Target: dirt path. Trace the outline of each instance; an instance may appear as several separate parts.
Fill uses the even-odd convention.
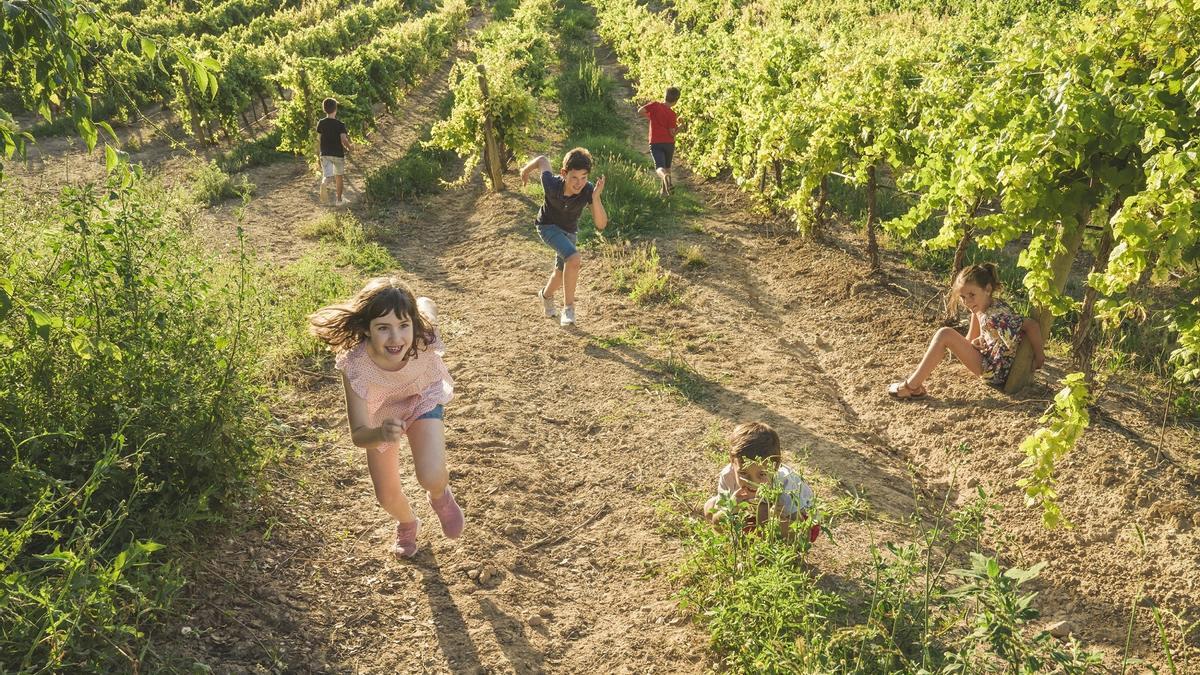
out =
[[[1152,464],[1150,418],[1134,411],[1096,426],[1062,469],[1064,509],[1080,526],[1068,534],[1046,534],[1014,488],[1018,440],[1034,426],[1042,402],[1014,403],[951,369],[938,376],[932,401],[912,405],[888,401],[882,389],[918,355],[931,328],[916,307],[935,290],[912,277],[893,277],[907,292],[858,284],[865,266],[854,255],[785,235],[767,236],[741,197],[725,184],[695,182],[683,172],[681,180],[705,202],[705,211],[657,241],[665,264],[678,276],[681,304],[639,307],[609,286],[611,260],[592,254],[585,260],[577,328],[565,330],[542,316],[535,294],[551,259],[529,225],[537,205],[517,191],[486,195],[479,181],[374,215],[357,205],[351,209],[386,232],[405,279],[438,302],[457,394],[446,415],[452,483],[467,511],[468,530],[459,542],[444,541],[425,502],[413,500],[425,525],[417,558],[399,563],[388,554],[393,524],[375,503],[361,450],[350,446],[340,388],[332,372],[300,374],[277,412],[302,447],[298,457],[269,470],[269,492],[244,510],[244,528],[206,544],[212,555],[194,561],[187,597],[196,610],[180,619],[174,654],[190,654],[221,672],[292,671],[381,672],[703,672],[705,635],[675,608],[671,575],[683,554],[657,510],[675,494],[708,491],[718,468],[713,443],[739,421],[762,419],[779,430],[792,462],[811,475],[821,495],[861,494],[877,519],[840,526],[837,544],[819,547],[814,563],[833,588],[846,582],[872,541],[902,539],[915,495],[948,488],[958,495],[979,484],[1000,496],[1002,548],[1021,562],[1052,561],[1040,587],[1048,618],[1068,617],[1084,640],[1115,651],[1123,638],[1123,613],[1139,588],[1164,607],[1196,612],[1195,472],[1174,436],[1165,463]],[[308,245],[294,233],[315,211],[315,180],[304,166],[274,165],[253,172],[258,191],[243,222],[261,255],[280,263],[297,258]],[[384,126],[362,161],[369,166],[400,155],[434,113],[445,86],[444,71],[409,98],[404,119]],[[686,269],[674,252],[682,245],[699,245],[708,265]],[[228,206],[211,211],[214,237],[228,236],[233,221]],[[1146,553],[1133,550],[1132,522],[1150,527]],[[408,492],[421,494],[407,465],[402,466]],[[483,584],[468,574],[482,566],[494,574]]]

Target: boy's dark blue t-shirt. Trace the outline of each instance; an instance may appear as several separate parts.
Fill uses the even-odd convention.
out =
[[[540,225],[554,224],[567,232],[577,232],[578,220],[584,207],[591,203],[595,185],[589,181],[579,193],[569,197],[565,196],[565,178],[548,171],[542,171],[541,180],[545,195],[545,200],[537,215],[536,223]]]

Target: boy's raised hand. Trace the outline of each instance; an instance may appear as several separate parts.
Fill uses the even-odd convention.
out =
[[[603,174],[595,183],[593,193],[593,197],[599,197],[604,189],[606,179]]]

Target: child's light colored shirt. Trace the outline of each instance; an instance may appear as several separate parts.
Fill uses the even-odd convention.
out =
[[[383,370],[370,359],[365,342],[337,356],[335,366],[345,374],[353,391],[366,401],[369,415],[368,424],[378,427],[386,419],[398,419],[404,421],[406,428],[419,417],[450,401],[453,396],[453,381],[443,361],[445,346],[436,330],[434,339],[424,351],[418,347],[415,357],[411,357],[399,371]],[[376,448],[381,451],[399,447],[398,443],[383,443]]]
[[[779,505],[783,515],[787,517],[795,516],[799,511],[811,508],[814,495],[813,491],[809,485],[803,481],[799,474],[786,465],[781,464],[773,479],[773,486],[781,488],[781,493]],[[737,470],[731,462],[722,468],[718,477],[717,491],[719,495],[735,495],[738,489]]]

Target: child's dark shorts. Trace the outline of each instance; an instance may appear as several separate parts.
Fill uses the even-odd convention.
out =
[[[654,159],[656,168],[662,168],[667,169],[671,168],[672,161],[675,147],[673,143],[651,143],[650,146],[651,153]]]

